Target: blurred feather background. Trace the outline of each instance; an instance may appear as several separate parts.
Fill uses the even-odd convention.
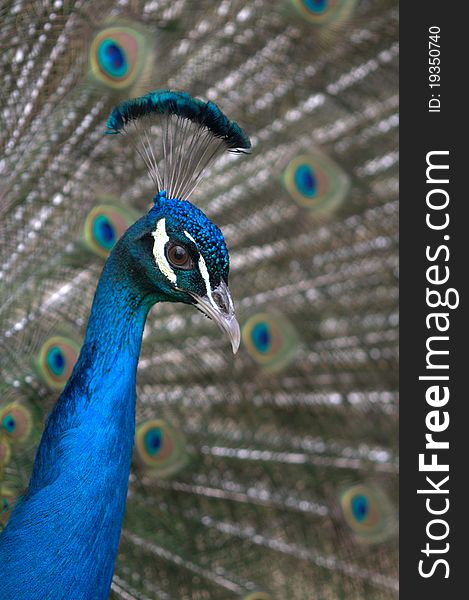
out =
[[[209,0],[33,1],[0,0],[0,476],[2,520],[26,486],[45,417],[67,379],[78,354],[96,283],[108,252],[125,229],[151,205],[154,187],[136,150],[103,135],[106,118],[116,102],[158,88],[181,89],[216,103],[248,132],[253,141],[253,156],[240,162],[235,154],[219,159],[191,198],[222,228],[231,256],[231,286],[242,328],[242,346],[235,360],[215,325],[188,306],[159,305],[151,314],[145,331],[137,382],[137,435],[127,509],[111,597],[127,599],[352,599],[397,597],[397,332],[398,14],[395,0]]]

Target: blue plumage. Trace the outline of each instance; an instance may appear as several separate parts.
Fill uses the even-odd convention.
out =
[[[228,289],[229,257],[221,231],[197,208],[188,202],[166,197],[166,192],[159,192],[151,210],[127,230],[114,247],[104,267],[94,299],[84,343],[70,378],[48,420],[37,453],[28,490],[15,508],[8,524],[0,538],[0,562],[3,572],[0,582],[0,599],[5,600],[41,600],[50,599],[103,600],[108,597],[124,513],[135,431],[136,372],[145,320],[152,305],[162,301],[182,302],[195,305],[218,323],[229,335],[235,351],[239,344],[239,330]],[[184,95],[190,107],[190,98]]]

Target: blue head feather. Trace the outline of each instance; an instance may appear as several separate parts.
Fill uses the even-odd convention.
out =
[[[221,277],[228,283],[229,267],[229,255],[222,232],[214,223],[210,221],[200,209],[188,201],[176,199],[170,199],[166,197],[165,190],[154,196],[155,205],[148,215],[147,219],[151,227],[160,214],[167,214],[167,229],[175,235],[182,231],[182,223],[184,228],[197,242],[197,247],[204,258],[214,286],[218,284]]]

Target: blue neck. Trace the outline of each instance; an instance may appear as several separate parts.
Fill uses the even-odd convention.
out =
[[[97,288],[82,349],[75,368],[48,421],[36,460],[30,485],[31,492],[47,483],[59,473],[62,460],[67,462],[70,454],[75,465],[82,461],[75,454],[76,448],[67,448],[67,453],[52,461],[50,455],[57,437],[72,435],[80,451],[88,454],[88,443],[93,451],[99,450],[99,463],[101,467],[108,462],[111,467],[118,461],[120,470],[125,466],[127,481],[134,435],[136,373],[144,325],[150,307],[158,299],[141,295],[123,271],[118,258],[113,253],[106,263]],[[118,435],[119,445],[110,444],[114,435]],[[43,450],[48,454],[43,457]]]
[[[51,589],[55,585],[64,590],[79,589],[82,598],[87,598],[86,590],[90,591],[90,598],[107,598],[124,514],[134,437],[136,372],[144,325],[149,309],[160,298],[140,293],[123,268],[118,254],[113,253],[107,261],[97,289],[82,350],[71,376],[48,420],[37,454],[28,492],[11,516],[9,524],[0,540],[0,558],[2,545],[11,543],[13,562],[15,553],[24,564],[17,566],[18,571],[33,573],[39,599],[41,585]],[[10,564],[10,570],[15,577],[15,564]],[[76,596],[64,594],[68,599]]]

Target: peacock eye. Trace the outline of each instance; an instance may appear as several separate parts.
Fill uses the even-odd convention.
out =
[[[187,249],[182,246],[178,244],[169,244],[166,250],[167,258],[170,264],[174,267],[187,270],[192,269],[194,265],[191,257]]]

